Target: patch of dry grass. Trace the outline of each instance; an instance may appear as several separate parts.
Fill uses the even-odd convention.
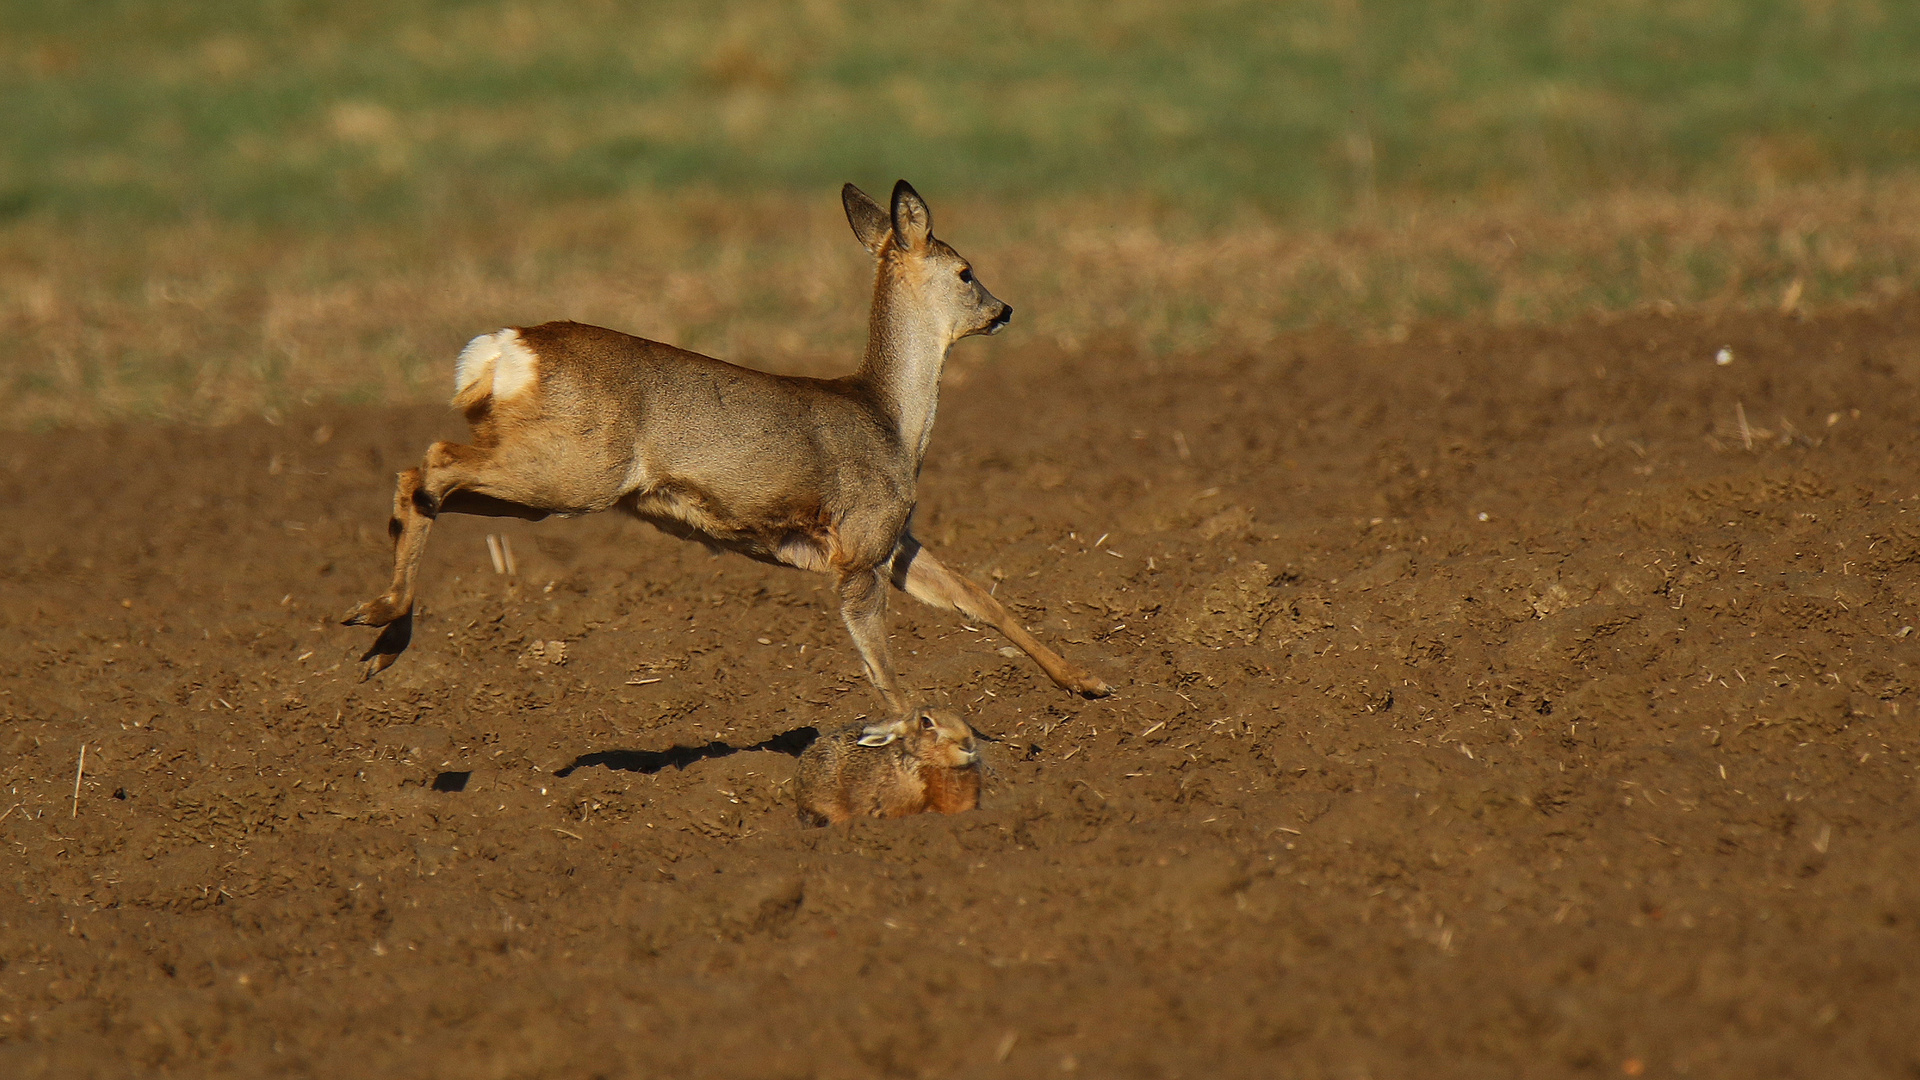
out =
[[[314,400],[438,401],[461,342],[499,324],[579,317],[783,371],[844,371],[860,347],[867,270],[832,197],[840,179],[911,177],[934,199],[942,227],[1021,313],[1012,335],[960,350],[959,368],[1042,340],[1072,351],[1117,344],[1168,353],[1263,348],[1288,327],[1331,322],[1382,334],[1420,318],[1542,320],[1656,304],[1734,306],[1862,302],[1909,286],[1916,263],[1920,9],[1881,0],[1454,1],[1405,5],[1368,0],[875,4],[862,0],[615,3],[598,0],[345,0],[336,4],[0,3],[0,340],[0,427],[146,416],[212,420]]]
[[[493,224],[405,224],[328,234],[214,223],[147,227],[20,221],[0,236],[0,427],[151,417],[212,421],[323,400],[416,403],[445,400],[454,353],[475,332],[556,318],[589,320],[772,370],[830,374],[850,367],[862,344],[870,269],[829,190],[809,197],[682,193],[549,208]],[[1105,198],[1019,203],[944,198],[930,190],[939,231],[976,261],[986,282],[1020,311],[1011,334],[956,351],[955,365],[1017,361],[1025,343],[1041,340],[1073,353],[1119,343],[1171,354],[1264,348],[1291,326],[1332,323],[1387,336],[1422,318],[1552,321],[1591,312],[1665,306],[1717,309],[1862,303],[1912,288],[1920,269],[1920,177],[1906,176],[1779,188],[1738,203],[1700,194],[1617,193],[1562,208],[1398,200],[1342,228],[1284,223],[1252,211],[1200,220],[1143,200]]]

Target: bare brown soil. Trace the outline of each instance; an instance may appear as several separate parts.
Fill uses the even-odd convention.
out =
[[[1905,1076],[1920,1071],[1920,791],[1915,782],[1920,558],[1920,300],[1810,318],[1642,316],[1556,329],[1416,328],[1404,343],[1368,345],[1331,333],[1284,338],[1256,354],[1166,360],[1114,350],[1000,352],[949,387],[923,487],[920,533],[1122,689],[1107,702],[1070,701],[998,640],[901,599],[895,641],[910,686],[969,711],[997,772],[982,811],[814,830],[794,822],[791,758],[812,732],[874,709],[820,579],[709,553],[611,516],[538,525],[446,518],[435,530],[414,649],[382,678],[361,684],[354,661],[370,635],[332,622],[384,581],[390,475],[459,423],[444,411],[303,413],[278,425],[81,430],[0,438],[0,851],[0,1075],[55,1076],[861,1077],[874,1076]],[[518,573],[494,574],[487,533],[509,541]]]

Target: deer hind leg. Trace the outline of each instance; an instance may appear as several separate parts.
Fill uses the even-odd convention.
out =
[[[411,611],[414,570],[432,520],[432,514],[418,504],[421,491],[421,468],[411,468],[397,475],[393,513],[388,524],[388,532],[395,545],[396,559],[395,577],[387,592],[375,599],[358,605],[343,620],[344,625],[388,626]]]
[[[466,489],[485,483],[488,451],[440,441],[430,446],[423,465],[398,474],[389,531],[395,543],[395,568],[391,585],[381,596],[357,606],[344,617],[343,624],[382,627],[383,631],[361,659],[368,663],[366,678],[388,668],[410,644],[416,572],[432,523],[442,509],[493,516],[544,517],[546,512],[491,496],[473,494]]]
[[[387,528],[395,544],[396,560],[394,579],[386,593],[353,609],[343,619],[344,625],[363,625],[383,628],[382,632],[361,659],[367,666],[365,677],[369,678],[391,665],[410,643],[412,627],[413,582],[418,559],[432,521],[432,514],[420,505],[422,469],[414,468],[402,472],[397,476],[393,513]]]
[[[871,569],[844,572],[839,581],[842,617],[861,657],[867,677],[883,700],[891,716],[905,713],[905,701],[900,695],[887,637],[886,622],[887,592],[879,571]]]
[[[1105,697],[1113,689],[1100,677],[1071,663],[1038,641],[1004,606],[972,580],[940,563],[910,534],[903,533],[891,564],[891,582],[918,600],[938,608],[957,611],[969,619],[992,626],[1010,642],[1030,656],[1058,686],[1085,697]]]

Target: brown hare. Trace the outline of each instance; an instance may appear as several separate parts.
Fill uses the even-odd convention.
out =
[[[978,808],[984,765],[971,728],[957,712],[943,708],[918,709],[898,719],[872,724],[852,724],[821,735],[801,756],[797,772],[798,810],[801,823],[809,825],[839,824],[856,817],[901,817],[931,811],[950,814]]]

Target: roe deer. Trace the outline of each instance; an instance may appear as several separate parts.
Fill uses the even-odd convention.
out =
[[[952,709],[920,709],[900,718],[875,724],[854,723],[823,734],[801,755],[796,772],[797,808],[800,821],[807,825],[841,824],[856,817],[894,818],[929,812],[952,814],[978,808],[984,767],[970,724]]]
[[[888,211],[850,183],[841,194],[855,236],[877,260],[869,343],[860,370],[846,378],[822,379],[769,374],[607,329],[565,321],[501,330],[475,338],[457,358],[453,401],[472,427],[472,446],[436,441],[419,467],[399,473],[389,530],[395,542],[395,572],[388,591],[348,613],[344,624],[386,628],[363,657],[369,678],[388,667],[410,643],[416,570],[432,522],[442,511],[540,520],[622,507],[668,533],[770,562],[836,575],[841,612],[872,684],[896,717],[908,709],[896,680],[885,624],[888,583],[927,603],[988,624],[1029,655],[1060,687],[1091,697],[1110,693],[1108,684],[1042,645],[986,590],[934,558],[909,531],[918,477],[933,425],[944,358],[959,338],[1002,330],[1013,310],[985,290],[964,258],[930,233],[930,209],[909,184],[898,182]]]

